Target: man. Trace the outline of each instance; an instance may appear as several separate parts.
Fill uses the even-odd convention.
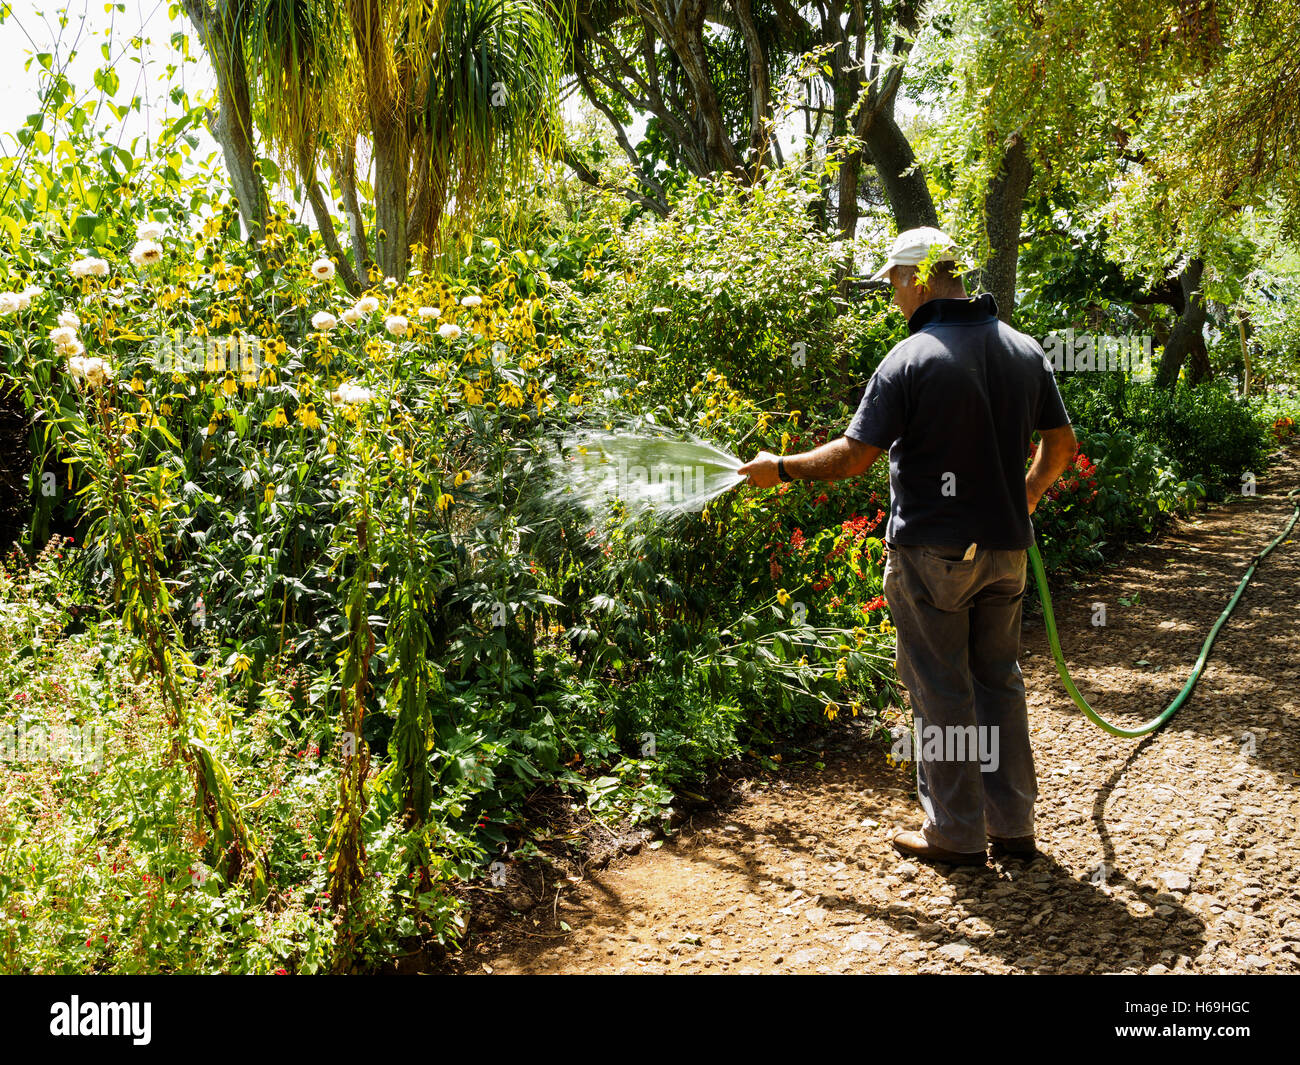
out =
[[[1033,808],[1037,789],[1018,654],[1027,549],[1034,540],[1029,515],[1076,454],[1076,440],[1046,356],[1037,341],[999,321],[993,296],[969,297],[956,273],[952,241],[938,229],[926,227],[899,233],[887,261],[873,279],[889,279],[895,304],[907,319],[910,335],[889,352],[872,377],[845,435],[806,453],[780,457],[763,451],[739,470],[756,487],[770,487],[785,479],[832,480],[863,475],[881,453],[889,452],[891,493],[884,589],[897,632],[897,669],[912,702],[918,794],[925,816],[921,830],[896,832],[892,845],[905,856],[953,864],[985,864],[987,844],[995,855],[1034,856]],[[1024,466],[1034,429],[1043,441],[1026,476]]]

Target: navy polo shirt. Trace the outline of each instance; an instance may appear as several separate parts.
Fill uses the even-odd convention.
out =
[[[992,295],[935,299],[920,306],[909,319],[909,336],[888,353],[871,378],[845,436],[888,450],[892,501],[886,537],[890,543],[964,547],[973,541],[983,547],[1008,550],[1026,549],[1034,542],[1025,491],[1025,467],[1032,431],[1053,429],[1070,424],[1051,365],[1038,341],[1000,322]]]

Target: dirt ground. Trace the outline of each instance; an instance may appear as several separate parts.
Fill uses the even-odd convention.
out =
[[[1264,561],[1220,637],[1194,696],[1162,732],[1140,740],[1116,739],[1087,721],[1066,696],[1056,675],[1040,615],[1026,618],[1022,655],[1040,787],[1037,809],[1040,859],[991,862],[986,868],[933,867],[903,859],[888,844],[894,829],[920,827],[912,773],[890,768],[885,743],[852,724],[824,752],[824,768],[792,767],[776,779],[742,779],[663,841],[621,840],[604,869],[576,866],[531,884],[509,883],[496,894],[500,916],[472,923],[466,949],[434,969],[479,973],[798,972],[939,973],[1300,972],[1300,625],[1300,529]],[[1300,446],[1276,455],[1256,494],[1195,516],[1054,596],[1063,649],[1082,694],[1104,715],[1125,725],[1145,721],[1166,706],[1182,685],[1204,638],[1256,551],[1280,530],[1292,509],[1282,496],[1300,483]],[[1106,603],[1107,625],[1093,626],[1093,603]]]

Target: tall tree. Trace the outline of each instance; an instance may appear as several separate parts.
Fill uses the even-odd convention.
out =
[[[483,193],[501,174],[522,178],[533,150],[546,147],[557,124],[556,106],[568,16],[548,0],[291,0],[183,0],[214,65],[221,109],[214,124],[246,225],[256,235],[266,206],[257,163],[259,140],[299,177],[327,248],[343,262],[343,254],[319,175],[327,172],[341,195],[357,272],[363,276],[368,256],[386,276],[405,278],[413,241],[432,251],[441,244],[447,226],[471,221]],[[356,170],[359,142],[368,149],[374,175],[368,184]],[[358,188],[372,188],[373,231],[368,233]]]
[[[698,175],[727,172],[751,181],[763,166],[782,161],[774,130],[783,110],[782,91],[787,82],[799,83],[802,98],[794,108],[807,114],[810,139],[827,138],[841,159],[833,194],[832,223],[848,236],[856,229],[862,166],[872,165],[899,228],[935,223],[936,213],[922,167],[896,118],[895,107],[914,36],[921,23],[922,0],[825,0],[807,7],[780,0],[580,0],[571,69],[583,93],[611,123],[643,196],[653,199],[660,213],[667,208],[665,192],[646,147]],[[636,114],[648,116],[651,125],[643,145],[633,145],[629,129]]]

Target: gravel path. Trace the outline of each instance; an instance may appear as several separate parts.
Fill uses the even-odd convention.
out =
[[[1164,731],[1142,740],[1115,739],[1086,721],[1058,684],[1040,617],[1026,620],[1023,658],[1040,784],[1037,812],[1043,857],[966,870],[903,861],[887,842],[894,828],[920,825],[911,774],[889,768],[882,742],[851,726],[825,751],[825,769],[792,768],[780,779],[743,782],[727,801],[691,818],[671,840],[538,889],[507,888],[523,915],[473,933],[465,951],[443,968],[494,973],[685,972],[1300,972],[1300,737],[1299,546],[1288,540],[1266,560],[1218,641],[1195,695]],[[1104,715],[1124,724],[1144,721],[1164,707],[1182,685],[1203,639],[1255,551],[1274,535],[1291,511],[1282,496],[1300,482],[1300,446],[1278,454],[1254,496],[1201,514],[1055,597],[1063,647],[1082,694]],[[1098,601],[1108,606],[1105,628],[1090,624]]]

